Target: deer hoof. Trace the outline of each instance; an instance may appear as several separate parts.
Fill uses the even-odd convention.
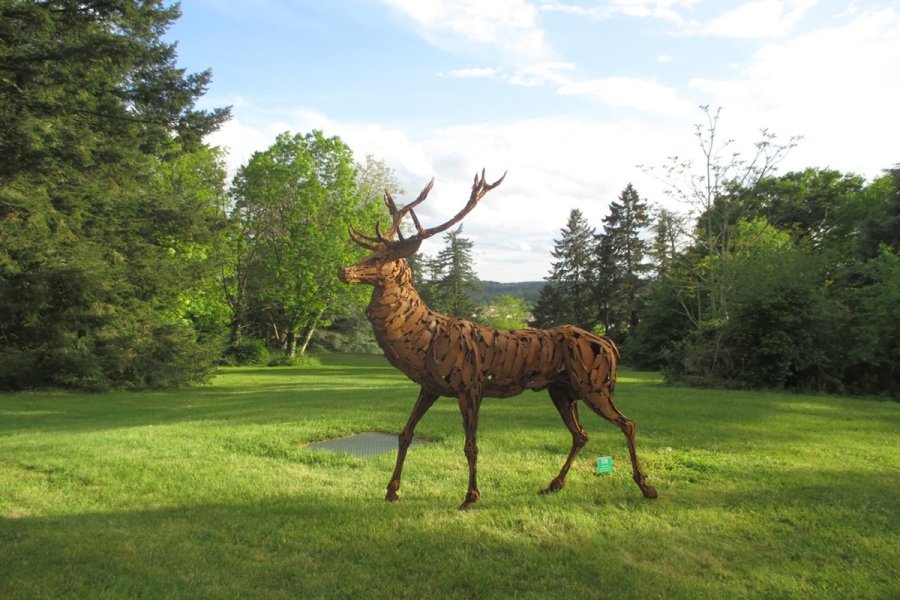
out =
[[[549,485],[548,487],[540,492],[540,495],[545,495],[556,492],[562,489],[564,485],[564,482],[558,479],[554,479]]]
[[[641,488],[644,497],[648,499],[655,499],[659,496],[655,488],[648,485],[646,485]]]
[[[476,489],[475,489],[468,492],[464,501],[460,506],[459,509],[461,511],[470,509],[474,504],[480,497],[480,492]]]
[[[395,502],[399,500],[397,492],[400,486],[400,482],[397,480],[392,480],[388,485],[385,499],[389,502]]]

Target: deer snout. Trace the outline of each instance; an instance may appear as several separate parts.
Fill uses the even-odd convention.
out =
[[[357,280],[352,271],[352,267],[346,267],[338,269],[338,279],[344,283],[351,284],[356,283]]]

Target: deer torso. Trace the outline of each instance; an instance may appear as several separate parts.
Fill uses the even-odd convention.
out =
[[[419,385],[440,395],[456,395],[474,388],[482,390],[486,397],[506,397],[516,395],[526,389],[544,389],[554,382],[565,377],[566,351],[570,346],[571,328],[504,330],[497,330],[436,312],[427,307],[413,285],[409,268],[404,264],[396,277],[375,288],[366,313],[373,327],[377,341],[391,363]]]

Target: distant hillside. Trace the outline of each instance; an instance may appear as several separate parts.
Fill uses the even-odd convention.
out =
[[[488,303],[495,297],[506,294],[526,300],[530,305],[536,302],[545,283],[544,281],[536,281],[505,283],[490,281],[479,281],[482,288],[482,293],[474,295],[474,299],[480,303]]]

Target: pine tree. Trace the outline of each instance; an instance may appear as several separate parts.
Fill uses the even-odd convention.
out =
[[[594,232],[578,208],[571,210],[567,223],[551,252],[554,259],[544,287],[533,311],[536,326],[543,327],[571,324],[589,329],[595,324],[595,310],[591,301],[594,284],[592,274],[594,247]]]
[[[610,204],[610,213],[604,219],[604,232],[598,236],[595,256],[596,278],[594,295],[599,314],[608,335],[620,341],[637,326],[645,288],[652,265],[645,260],[649,252],[648,242],[641,238],[641,234],[650,224],[649,210],[646,202],[642,200],[630,182],[615,201]]]
[[[654,235],[652,253],[657,278],[665,278],[673,267],[678,250],[678,241],[681,231],[682,223],[679,217],[668,209],[662,208],[657,212],[653,226]]]
[[[224,172],[219,157],[200,143],[228,117],[228,108],[206,112],[193,109],[211,79],[209,71],[189,75],[175,65],[175,45],[162,41],[165,30],[178,16],[178,8],[153,1],[113,0],[74,2],[45,1],[0,3],[0,195],[0,365],[0,388],[51,385],[102,388],[113,384],[134,387],[172,385],[203,377],[213,357],[197,344],[197,334],[185,321],[184,304],[210,271],[206,257],[224,220],[221,209]]]
[[[481,290],[474,269],[471,253],[474,243],[469,239],[462,236],[462,226],[444,236],[445,246],[430,263],[433,283],[430,287],[432,295],[433,309],[452,315],[469,319],[476,313],[477,306],[471,296]]]

